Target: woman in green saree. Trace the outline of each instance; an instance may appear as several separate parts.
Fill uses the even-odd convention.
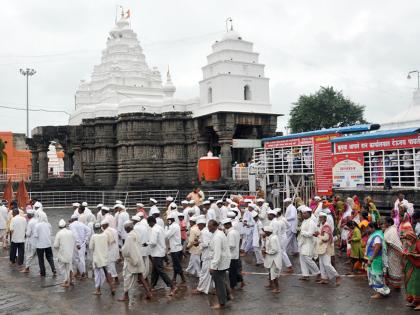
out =
[[[377,299],[390,294],[390,289],[385,283],[385,271],[388,265],[387,262],[387,249],[386,244],[384,240],[384,235],[381,229],[377,223],[370,222],[368,226],[368,229],[370,233],[366,248],[366,256],[368,260],[368,267],[367,274],[370,287],[376,292],[370,298]]]
[[[408,303],[407,306],[413,308],[417,311],[420,311],[420,241],[416,235],[413,231],[409,231],[402,236],[405,240],[404,244],[405,248],[403,252],[405,265],[404,267],[405,283],[406,299]]]

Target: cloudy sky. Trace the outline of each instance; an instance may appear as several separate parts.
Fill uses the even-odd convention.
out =
[[[287,114],[299,95],[312,93],[322,86],[333,86],[357,103],[366,105],[366,118],[374,123],[388,120],[400,110],[409,106],[416,80],[407,80],[407,71],[420,69],[420,25],[418,20],[420,1],[408,0],[402,3],[380,0],[361,1],[311,0],[300,1],[270,0],[251,1],[237,0],[178,0],[94,1],[4,0],[2,4],[2,17],[0,21],[0,34],[2,41],[0,56],[0,131],[26,132],[26,112],[3,107],[25,108],[25,78],[19,74],[19,67],[33,67],[38,73],[30,79],[30,103],[32,108],[62,111],[57,113],[30,112],[30,127],[65,124],[74,107],[74,93],[81,79],[88,78],[95,64],[99,62],[108,34],[114,23],[116,4],[132,9],[132,28],[137,33],[145,53],[149,66],[157,66],[163,74],[169,64],[173,80],[177,87],[177,97],[193,97],[199,95],[198,82],[202,77],[201,68],[205,63],[213,42],[221,38],[225,29],[225,19],[230,16],[234,21],[234,26],[244,39],[254,42],[254,49],[260,53],[260,61],[266,65],[266,74],[270,79],[271,101],[276,112]],[[280,125],[285,126],[286,118],[281,118]]]

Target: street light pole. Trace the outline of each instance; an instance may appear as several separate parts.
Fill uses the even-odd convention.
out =
[[[26,76],[26,133],[28,138],[30,137],[29,130],[29,76],[36,74],[36,71],[33,69],[26,68],[24,71],[24,69],[20,69],[20,73],[25,76]]]
[[[417,75],[417,88],[419,91],[420,87],[420,72],[417,70],[412,70],[414,71],[410,71],[407,76],[407,79],[411,79],[411,74],[416,73]]]

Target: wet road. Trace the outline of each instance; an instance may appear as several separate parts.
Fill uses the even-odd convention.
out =
[[[390,297],[380,300],[370,300],[369,297],[372,293],[365,277],[344,277],[340,287],[317,284],[313,281],[301,283],[296,275],[282,276],[280,280],[281,294],[274,294],[264,289],[265,280],[264,269],[253,266],[254,258],[250,255],[243,259],[243,271],[253,273],[245,276],[246,286],[244,290],[235,292],[234,299],[224,311],[211,311],[210,306],[215,299],[215,295],[203,296],[191,295],[191,289],[195,287],[198,280],[193,277],[188,277],[187,287],[180,287],[175,297],[167,297],[165,288],[157,291],[151,301],[146,300],[143,289],[137,286],[130,294],[130,303],[120,303],[115,298],[122,294],[122,284],[119,285],[116,297],[110,295],[108,288],[104,284],[102,296],[93,296],[94,286],[92,278],[77,282],[73,288],[64,289],[59,286],[57,279],[53,278],[47,265],[47,277],[42,279],[38,275],[38,268],[35,262],[30,274],[21,274],[13,267],[9,266],[8,257],[8,251],[0,251],[0,314],[184,314],[260,314],[415,314],[412,310],[405,307],[404,292],[392,292]],[[50,210],[46,212],[55,231],[59,218],[68,219],[72,211],[68,210]],[[340,261],[338,270],[341,275],[349,271],[344,261]],[[295,270],[299,273],[298,259],[293,259]],[[90,271],[89,277],[93,277]]]

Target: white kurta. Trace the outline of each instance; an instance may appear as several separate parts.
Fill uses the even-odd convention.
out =
[[[270,276],[270,280],[274,280],[279,276],[282,266],[281,248],[279,240],[277,235],[273,233],[266,239],[265,246],[266,255],[264,259],[264,267],[269,269]]]
[[[102,233],[100,234],[93,234],[90,240],[89,247],[93,254],[92,256],[92,260],[93,268],[99,268],[106,267],[108,264],[108,249],[109,251],[108,242],[108,237],[106,234]]]

